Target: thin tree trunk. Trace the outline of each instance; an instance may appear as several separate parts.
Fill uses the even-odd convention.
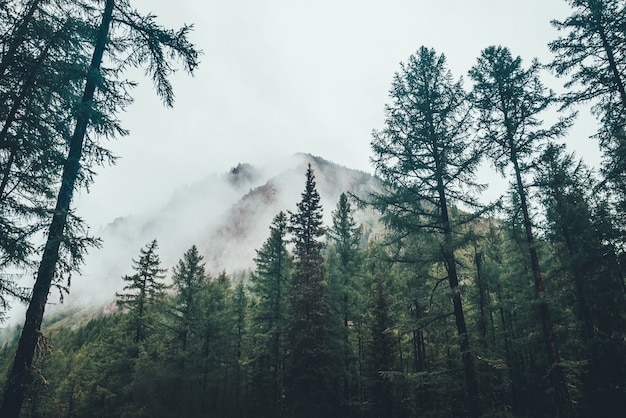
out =
[[[453,304],[456,327],[459,338],[461,355],[467,388],[467,399],[471,417],[478,417],[482,414],[478,388],[473,361],[462,304],[461,295],[459,288],[459,283],[454,252],[452,249],[452,234],[447,205],[445,190],[441,176],[438,176],[437,180],[444,237],[443,254],[445,261],[449,284],[450,288],[453,292]]]
[[[274,371],[274,387],[272,405],[276,414],[278,414],[281,409],[281,405],[283,382],[282,375],[281,346],[283,321],[281,307],[282,294],[281,289],[282,284],[283,268],[282,264],[283,256],[283,252],[282,241],[278,251],[277,257],[278,263],[276,281],[276,291],[275,312],[276,330],[273,337]]]
[[[539,313],[544,332],[551,372],[550,373],[556,387],[558,395],[559,415],[566,418],[574,417],[574,412],[572,407],[568,390],[560,363],[560,359],[557,345],[553,330],[553,326],[547,303],[545,299],[545,290],[541,274],[538,257],[535,245],[526,197],[526,193],[523,184],[521,176],[521,172],[515,151],[511,153],[511,160],[513,164],[516,178],[519,198],[522,211],[527,243],[529,251],[536,293],[538,298]]]
[[[623,108],[626,110],[626,90],[619,70],[617,67],[616,60],[614,55],[612,46],[609,43],[606,32],[603,25],[600,8],[602,7],[595,2],[589,1],[589,7],[593,16],[594,16],[597,32],[602,42],[602,46],[606,53],[610,69],[613,75],[614,81],[618,90]]]
[[[7,116],[0,133],[0,148],[10,150],[10,155],[5,167],[2,170],[2,180],[0,183],[0,203],[5,196],[4,192],[9,182],[11,169],[18,151],[18,146],[15,142],[8,143],[7,139],[9,130],[17,118],[17,114],[22,105],[27,94],[34,85],[36,76],[43,62],[48,55],[49,50],[53,43],[51,40],[46,46],[38,58],[36,64],[25,81]]]
[[[11,169],[14,163],[17,152],[17,148],[14,144],[13,146],[9,147],[10,151],[9,157],[4,168],[2,170],[2,179],[0,182],[0,201],[1,203],[4,197],[4,192],[8,184],[10,177]]]
[[[107,43],[114,4],[114,0],[107,0],[98,33],[82,99],[82,110],[77,119],[62,177],[61,185],[54,214],[50,226],[46,243],[34,286],[31,300],[26,314],[26,318],[12,367],[7,379],[2,407],[0,415],[5,418],[18,418],[29,382],[29,373],[41,332],[40,329],[49,292],[59,256],[59,250],[67,220],[75,184],[77,179],[84,140],[90,116],[90,108],[96,89],[100,66]]]
[[[33,0],[31,3],[18,27],[15,32],[15,35],[9,47],[0,64],[0,77],[3,77],[6,70],[14,59],[14,57],[18,47],[23,43],[23,38],[29,23],[38,7],[41,0]]]
[[[483,276],[483,270],[482,265],[483,257],[482,252],[478,250],[478,244],[474,243],[474,258],[476,269],[476,284],[478,289],[479,315],[478,327],[480,332],[482,344],[485,348],[488,342],[487,335],[487,320],[486,315],[487,291],[484,277]]]

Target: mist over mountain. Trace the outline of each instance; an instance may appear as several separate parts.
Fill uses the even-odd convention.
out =
[[[259,248],[268,236],[270,223],[275,215],[280,211],[294,210],[304,187],[304,176],[306,165],[310,163],[315,173],[317,186],[324,212],[325,225],[330,225],[332,212],[335,208],[341,193],[349,192],[358,196],[364,196],[370,191],[376,188],[379,183],[377,179],[369,174],[344,167],[318,157],[302,154],[301,160],[295,167],[289,168],[260,186],[250,190],[227,212],[227,217],[219,228],[213,233],[207,236],[206,241],[199,243],[201,249],[205,249],[208,270],[215,273],[222,269],[233,271],[254,267],[255,249]],[[361,212],[359,221],[366,222],[365,213]]]
[[[282,162],[282,167],[263,168],[241,163],[233,167],[229,172],[210,176],[196,183],[176,189],[166,205],[149,213],[132,214],[114,220],[96,233],[103,241],[103,248],[90,250],[80,274],[72,280],[70,295],[65,298],[64,306],[85,305],[101,305],[112,301],[123,286],[122,276],[132,273],[132,259],[137,258],[140,249],[153,239],[157,238],[162,266],[170,270],[194,243],[205,257],[207,271],[214,274],[224,271],[230,273],[254,267],[255,252],[269,235],[269,227],[274,216],[280,211],[294,210],[304,188],[306,166],[310,163],[315,173],[317,185],[324,211],[325,224],[330,225],[331,213],[335,208],[341,193],[346,192],[364,196],[380,184],[374,176],[307,154],[298,154]],[[358,211],[356,215],[357,222],[367,224],[375,223],[372,213]]]

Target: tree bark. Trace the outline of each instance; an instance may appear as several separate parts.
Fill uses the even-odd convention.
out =
[[[437,180],[439,192],[441,213],[443,222],[444,240],[443,254],[445,259],[448,278],[450,288],[453,292],[453,306],[456,326],[459,339],[461,355],[466,383],[468,399],[467,399],[471,417],[479,417],[482,413],[479,396],[478,384],[477,383],[473,361],[462,304],[461,293],[458,287],[459,283],[454,252],[451,248],[452,242],[452,233],[447,206],[447,201],[443,183],[440,175]]]
[[[600,8],[603,7],[595,2],[589,1],[588,5],[595,21],[597,32],[602,42],[602,46],[606,53],[610,68],[614,78],[614,81],[618,90],[623,108],[626,109],[626,91],[621,75],[617,66],[615,57],[613,51],[613,49],[608,40],[606,31],[603,25],[603,21]]]
[[[7,139],[9,130],[13,124],[17,119],[17,114],[23,103],[27,94],[34,85],[36,76],[43,62],[48,55],[49,48],[51,47],[53,42],[49,42],[38,58],[36,64],[25,81],[7,116],[1,131],[0,132],[0,149],[9,149],[10,153],[9,158],[5,166],[2,170],[2,180],[0,183],[0,203],[5,196],[4,192],[9,181],[11,169],[17,153],[18,144],[14,143],[10,143]]]
[[[18,48],[23,42],[23,38],[29,24],[34,14],[38,7],[41,0],[33,0],[31,3],[17,29],[9,47],[0,64],[0,77],[3,77],[6,70],[13,61]]]
[[[519,198],[522,211],[527,244],[528,245],[536,293],[537,294],[540,319],[543,327],[550,369],[549,374],[557,389],[559,410],[559,416],[570,418],[574,417],[574,413],[564,375],[560,363],[560,358],[553,330],[553,326],[547,303],[545,300],[545,289],[541,274],[538,257],[533,236],[525,190],[523,184],[518,160],[514,149],[511,154],[511,160],[513,164],[515,173]]]
[[[26,318],[14,360],[6,382],[3,404],[0,415],[5,418],[18,418],[29,382],[29,374],[41,332],[40,329],[49,292],[59,256],[59,250],[63,237],[75,184],[77,179],[85,136],[89,122],[92,103],[98,82],[101,63],[108,40],[108,35],[115,0],[106,0],[102,21],[99,27],[81,104],[81,109],[74,129],[66,162],[63,169],[61,186],[58,194],[56,207],[50,225],[46,243],[34,286],[31,300],[26,314]]]

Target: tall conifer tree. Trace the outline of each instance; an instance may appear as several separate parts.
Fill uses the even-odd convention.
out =
[[[129,310],[129,316],[130,330],[133,336],[133,343],[138,344],[146,339],[148,329],[152,327],[151,320],[158,308],[164,301],[166,287],[163,281],[166,270],[161,267],[160,259],[157,253],[158,244],[156,239],[140,250],[140,255],[138,259],[133,261],[133,268],[136,273],[130,276],[124,276],[124,281],[128,283],[124,286],[125,293],[117,293],[118,304]]]
[[[54,202],[54,191],[58,184],[68,133],[67,120],[71,118],[72,105],[79,100],[82,87],[81,73],[86,63],[86,58],[81,44],[85,35],[86,28],[80,20],[82,1],[60,16],[58,7],[50,2],[30,1],[25,5],[11,4],[7,14],[0,17],[2,26],[7,32],[1,39],[2,51],[0,65],[0,180],[0,268],[10,264],[22,266],[34,250],[31,239],[32,235],[42,230],[50,208]]]
[[[177,292],[174,297],[174,313],[177,330],[176,332],[177,336],[176,340],[181,344],[181,348],[184,356],[188,348],[188,343],[191,335],[199,332],[198,328],[201,315],[201,311],[200,292],[206,284],[207,276],[203,258],[194,244],[183,256],[183,257],[173,269],[172,274],[173,289]]]
[[[594,208],[593,193],[595,181],[588,168],[574,160],[573,155],[565,153],[564,146],[550,144],[540,158],[536,178],[543,204],[546,209],[547,237],[566,278],[564,289],[569,296],[564,302],[572,307],[580,324],[582,344],[578,347],[589,363],[582,378],[587,395],[581,409],[586,415],[610,416],[612,412],[626,408],[625,390],[626,386],[626,345],[623,337],[626,333],[626,310],[623,278],[617,262],[616,251],[610,241],[603,238],[602,230],[603,214]]]
[[[560,77],[568,77],[565,86],[571,89],[563,96],[567,104],[592,102],[592,111],[601,123],[597,136],[605,158],[604,173],[609,182],[619,194],[622,205],[620,210],[622,214],[626,213],[626,32],[623,25],[626,20],[626,4],[621,0],[566,0],[573,10],[571,15],[562,21],[552,20],[553,25],[564,35],[549,43],[550,50],[556,54],[550,66]]]
[[[280,416],[282,407],[282,395],[284,387],[285,336],[286,300],[286,292],[291,270],[291,258],[287,250],[287,216],[283,211],[275,216],[270,227],[270,235],[258,251],[255,259],[256,269],[252,276],[250,288],[257,301],[252,318],[255,343],[253,358],[253,385],[255,409],[260,416]]]
[[[459,248],[458,226],[471,220],[475,215],[451,217],[452,202],[462,202],[473,208],[477,206],[471,194],[472,190],[481,188],[474,181],[475,171],[480,158],[478,150],[473,147],[468,136],[472,126],[469,101],[460,81],[453,81],[452,74],[447,68],[445,56],[422,46],[395,75],[390,93],[392,104],[386,106],[386,127],[380,131],[374,131],[372,143],[373,161],[377,172],[388,185],[384,192],[373,195],[373,205],[381,210],[387,225],[403,234],[426,232],[435,235],[439,241],[439,261],[444,265],[450,289],[453,293],[452,301],[467,389],[467,402],[471,416],[477,417],[481,412],[478,387],[459,285],[459,277],[455,252]]]
[[[83,50],[83,63],[90,62],[76,76],[85,83],[79,100],[74,101],[71,116],[63,125],[66,133],[63,137],[68,143],[60,171],[60,182],[55,202],[47,228],[44,247],[18,348],[5,388],[1,415],[11,418],[19,415],[28,381],[28,371],[32,363],[39,336],[49,291],[56,274],[62,273],[60,266],[70,270],[75,267],[73,261],[80,260],[85,248],[92,240],[82,240],[73,236],[71,231],[76,222],[71,210],[71,202],[75,189],[88,184],[93,176],[89,162],[106,160],[107,152],[98,143],[97,139],[126,134],[117,119],[117,113],[131,102],[128,92],[129,83],[120,79],[125,67],[147,65],[147,73],[152,77],[157,92],[167,106],[172,106],[174,97],[168,77],[173,70],[172,64],[167,58],[180,60],[187,71],[192,72],[197,66],[198,53],[187,38],[190,27],[186,26],[177,32],[164,29],[154,23],[153,16],[143,16],[130,7],[128,0],[108,0],[95,2],[81,16],[88,28],[102,9],[100,23],[77,42],[90,45]],[[102,69],[102,63],[108,55],[109,62],[120,65],[112,69]],[[69,262],[62,266],[64,250],[70,257]],[[31,7],[38,2],[30,2]]]
[[[362,234],[362,227],[357,227],[354,218],[354,212],[346,194],[342,193],[336,208],[332,213],[332,226],[328,229],[329,247],[327,254],[329,284],[332,286],[333,303],[342,325],[339,331],[341,342],[341,358],[343,365],[343,398],[344,404],[350,405],[357,395],[358,377],[357,357],[351,337],[354,333],[355,325],[361,326],[362,306],[364,302],[362,281],[359,277],[362,257],[360,246]],[[352,413],[349,408],[345,411],[348,416]]]
[[[550,375],[557,393],[559,413],[563,416],[572,417],[573,412],[568,389],[560,363],[560,358],[545,292],[531,217],[528,187],[525,177],[532,169],[534,155],[547,139],[561,137],[571,123],[571,117],[563,118],[549,128],[544,128],[540,116],[555,100],[554,94],[545,88],[539,78],[540,64],[535,60],[528,69],[523,69],[521,57],[513,58],[508,48],[492,46],[483,50],[474,67],[470,70],[469,75],[475,82],[472,95],[474,103],[480,112],[479,126],[483,135],[482,140],[488,155],[495,167],[503,174],[512,166],[514,179],[515,197],[519,203],[525,235],[526,246],[528,251],[538,304],[540,319],[543,328],[550,367]]]
[[[287,344],[288,356],[286,401],[289,407],[289,415],[301,417],[314,417],[331,416],[337,411],[338,401],[334,378],[335,364],[334,359],[336,355],[333,349],[331,334],[333,316],[329,302],[328,288],[322,252],[325,229],[322,225],[322,209],[313,171],[309,163],[306,173],[305,189],[294,213],[290,212],[289,230],[294,244],[294,269],[288,292],[288,333]]]

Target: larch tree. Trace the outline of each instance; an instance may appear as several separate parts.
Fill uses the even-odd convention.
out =
[[[529,196],[528,187],[525,177],[533,169],[533,158],[546,140],[564,135],[571,122],[571,117],[562,118],[554,125],[544,128],[540,117],[547,108],[555,102],[554,94],[545,88],[539,78],[540,64],[535,60],[528,69],[523,69],[521,57],[513,58],[508,47],[492,46],[483,50],[475,65],[469,70],[469,75],[475,82],[472,94],[474,104],[480,113],[479,126],[481,133],[481,142],[494,166],[504,175],[510,166],[513,170],[516,199],[519,203],[534,283],[540,319],[543,328],[550,367],[550,375],[557,393],[559,413],[563,416],[572,417],[573,413],[569,392],[560,363],[560,359],[548,305],[545,296],[545,288],[541,271],[529,205]]]
[[[171,60],[180,60],[187,71],[192,72],[198,64],[198,53],[187,38],[190,29],[188,25],[177,31],[164,29],[156,24],[152,15],[144,16],[132,9],[128,0],[107,0],[94,2],[79,16],[94,27],[83,39],[85,57],[81,62],[89,62],[78,75],[84,83],[82,94],[72,107],[72,117],[65,122],[67,149],[60,170],[59,187],[45,237],[45,243],[20,339],[13,364],[5,385],[3,404],[0,411],[2,416],[11,418],[19,415],[28,383],[28,374],[39,338],[47,298],[55,276],[72,269],[80,259],[86,248],[93,240],[72,236],[71,231],[75,223],[71,208],[71,200],[76,189],[89,183],[93,175],[88,162],[106,162],[106,150],[99,145],[98,139],[127,133],[119,124],[116,114],[132,101],[128,91],[132,83],[123,80],[123,71],[129,67],[147,65],[147,73],[151,75],[158,94],[169,107],[173,104],[173,89],[167,77],[174,71]],[[103,10],[98,24],[94,24],[98,10]],[[114,67],[108,68],[103,66],[104,59]]]
[[[0,15],[0,24],[6,31],[0,40],[2,47],[0,66],[0,126],[0,268],[30,266],[37,249],[32,240],[34,235],[44,230],[54,204],[71,130],[69,123],[72,119],[75,106],[80,100],[84,82],[84,73],[88,63],[86,38],[91,30],[84,18],[86,3],[81,0],[70,5],[35,0],[27,2],[9,2],[6,14]],[[75,217],[71,217],[71,223],[80,224]],[[103,154],[103,160],[111,156]],[[85,162],[85,168],[91,163]]]
[[[372,148],[374,155],[372,159],[376,172],[387,184],[386,191],[373,195],[373,204],[382,212],[383,218],[391,228],[408,235],[421,231],[437,235],[439,242],[439,260],[444,266],[451,291],[455,319],[467,389],[467,404],[470,415],[476,417],[481,413],[478,387],[460,290],[455,251],[460,246],[458,226],[472,220],[476,215],[459,215],[453,219],[451,215],[451,204],[462,203],[471,208],[478,207],[472,196],[472,191],[481,188],[474,180],[475,170],[480,160],[480,153],[471,144],[472,119],[468,98],[460,80],[454,81],[443,54],[439,55],[432,49],[421,47],[395,75],[390,93],[392,103],[386,106],[386,128],[373,133]]]
[[[294,260],[294,268],[287,295],[288,308],[287,321],[287,338],[286,401],[289,415],[301,417],[310,417],[331,416],[337,411],[338,401],[334,376],[336,351],[331,337],[333,314],[329,301],[329,292],[322,252],[325,229],[322,224],[322,209],[313,170],[309,163],[306,173],[305,189],[295,212],[290,212],[290,221],[288,229],[292,236]]]
[[[609,183],[616,187],[622,204],[621,210],[622,216],[626,210],[626,32],[623,27],[626,16],[626,4],[620,0],[566,0],[573,10],[573,14],[561,21],[553,20],[552,25],[564,34],[548,44],[555,57],[550,66],[558,76],[567,77],[565,85],[569,90],[564,97],[565,105],[592,102],[592,112],[602,123],[597,134],[605,158],[604,173]]]

